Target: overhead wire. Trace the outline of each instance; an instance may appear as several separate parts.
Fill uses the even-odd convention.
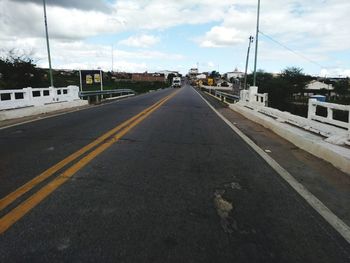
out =
[[[286,45],[276,40],[270,36],[259,30],[259,33],[268,39],[282,47],[294,54],[313,64],[321,68],[326,68],[326,67],[313,60],[310,59],[299,52],[296,51],[290,48]]]

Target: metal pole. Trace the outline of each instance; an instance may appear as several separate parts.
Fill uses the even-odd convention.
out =
[[[49,68],[50,82],[51,87],[53,87],[53,78],[51,62],[50,50],[49,41],[48,28],[47,23],[46,6],[46,2],[47,1],[43,0],[44,16],[45,27],[46,35],[47,48],[49,64]]]
[[[258,0],[257,18],[257,23],[255,45],[255,56],[254,71],[253,86],[256,86],[256,73],[257,63],[258,47],[259,28],[260,14],[260,0]]]
[[[250,50],[251,46],[251,43],[253,43],[253,38],[254,40],[253,36],[250,36],[249,39],[249,44],[248,48],[246,61],[245,72],[244,85],[244,89],[247,89],[247,74],[249,59]]]
[[[111,71],[113,74],[114,62],[114,46],[112,43],[112,67]]]
[[[80,82],[80,90],[82,93],[82,77],[81,70],[79,70]]]
[[[101,88],[101,92],[103,89],[103,74],[101,69],[100,72],[100,78]]]

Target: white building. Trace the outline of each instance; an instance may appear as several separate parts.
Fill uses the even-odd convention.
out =
[[[199,73],[198,68],[191,68],[189,71],[189,75],[197,75]]]
[[[180,74],[178,73],[180,72],[176,71],[163,70],[161,71],[155,72],[159,74],[164,74],[166,81],[167,79],[170,74],[175,74],[173,75],[177,76]]]
[[[326,84],[326,83],[315,80],[314,80],[305,86],[304,93],[304,95],[309,96],[311,96],[315,94],[320,94],[318,93],[322,90],[323,92],[324,90],[328,91],[331,96],[335,94],[333,94],[334,87],[330,84]]]
[[[232,78],[235,79],[239,79],[244,78],[245,74],[245,73],[240,71],[236,68],[233,72],[227,72],[226,74],[226,78],[229,82]]]
[[[196,79],[200,80],[201,79],[206,79],[207,77],[208,76],[204,74],[200,74],[196,76]]]

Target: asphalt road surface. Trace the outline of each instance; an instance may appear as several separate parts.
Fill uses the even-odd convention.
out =
[[[167,89],[63,115],[0,130],[0,217],[0,262],[250,262],[350,262],[350,245],[278,175],[268,164],[210,109],[193,88],[187,86],[180,89]]]

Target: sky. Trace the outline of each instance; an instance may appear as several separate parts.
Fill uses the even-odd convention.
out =
[[[174,70],[186,74],[190,68],[198,66],[200,72],[217,70],[222,73],[232,71],[236,68],[244,72],[249,35],[255,36],[256,28],[257,0],[175,0],[46,0],[52,64],[55,69],[97,69],[133,72],[154,72],[162,70]],[[350,76],[350,0],[261,0],[259,47],[257,68],[269,72],[279,73],[287,67],[295,66],[302,68],[306,74],[331,77]],[[0,0],[0,56],[4,57],[12,49],[21,54],[26,54],[32,57],[39,67],[48,67],[42,0]],[[253,43],[248,68],[249,73],[253,70],[254,64],[255,43]]]

